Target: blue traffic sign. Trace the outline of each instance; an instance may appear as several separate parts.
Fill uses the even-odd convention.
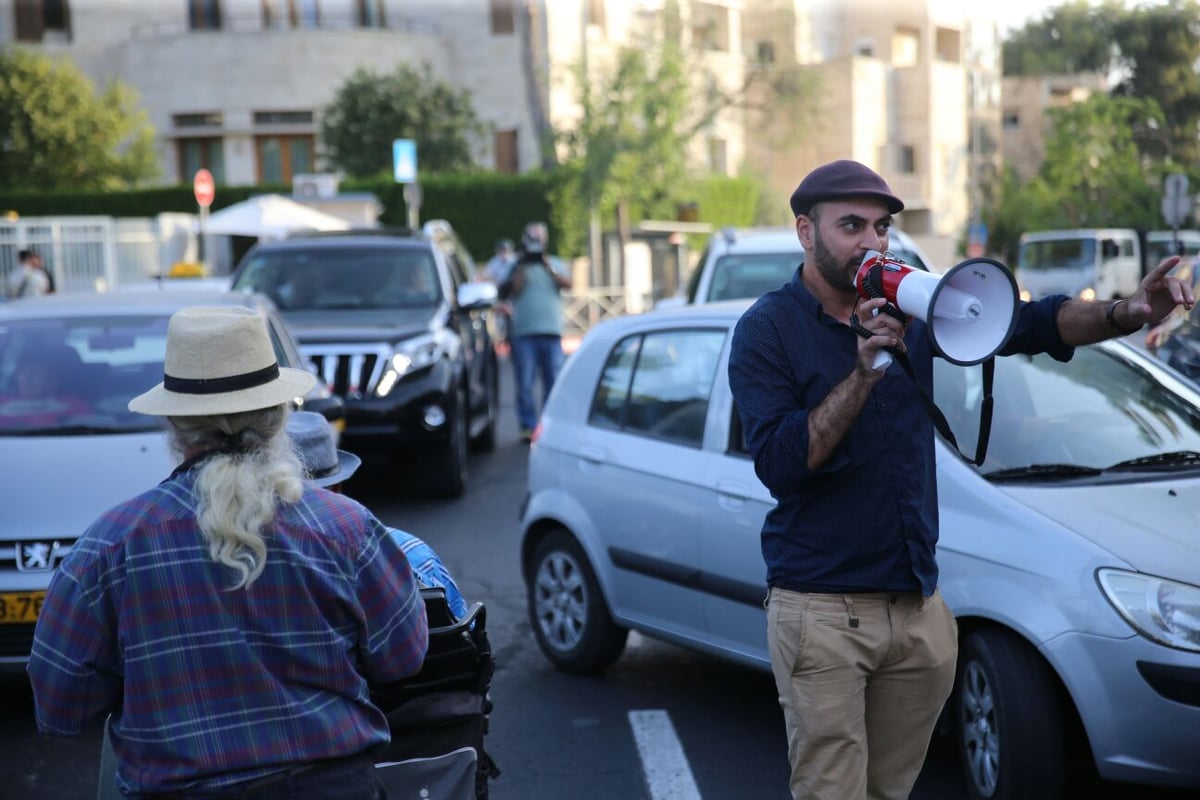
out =
[[[393,144],[393,159],[394,181],[398,183],[415,183],[417,179],[417,153],[415,140],[407,139],[394,139]]]

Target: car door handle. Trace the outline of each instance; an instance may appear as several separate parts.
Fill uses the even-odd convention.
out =
[[[584,461],[596,465],[600,465],[606,460],[604,451],[600,448],[585,446],[578,449],[579,457]]]
[[[750,496],[749,487],[742,483],[736,481],[722,480],[717,482],[716,488],[719,506],[727,510],[736,511],[741,510]]]

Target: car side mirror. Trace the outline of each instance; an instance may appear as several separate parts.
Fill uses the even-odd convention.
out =
[[[486,308],[493,306],[498,300],[498,291],[496,285],[489,281],[474,281],[461,284],[457,291],[457,303],[460,308],[466,310]]]

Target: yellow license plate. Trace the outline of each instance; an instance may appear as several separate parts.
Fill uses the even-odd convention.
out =
[[[40,611],[45,595],[44,591],[0,593],[0,624],[13,623],[28,623],[35,622]]]

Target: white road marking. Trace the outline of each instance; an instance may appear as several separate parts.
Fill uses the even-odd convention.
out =
[[[660,710],[636,710],[628,713],[651,800],[701,800],[701,796],[680,743],[667,712]]]

